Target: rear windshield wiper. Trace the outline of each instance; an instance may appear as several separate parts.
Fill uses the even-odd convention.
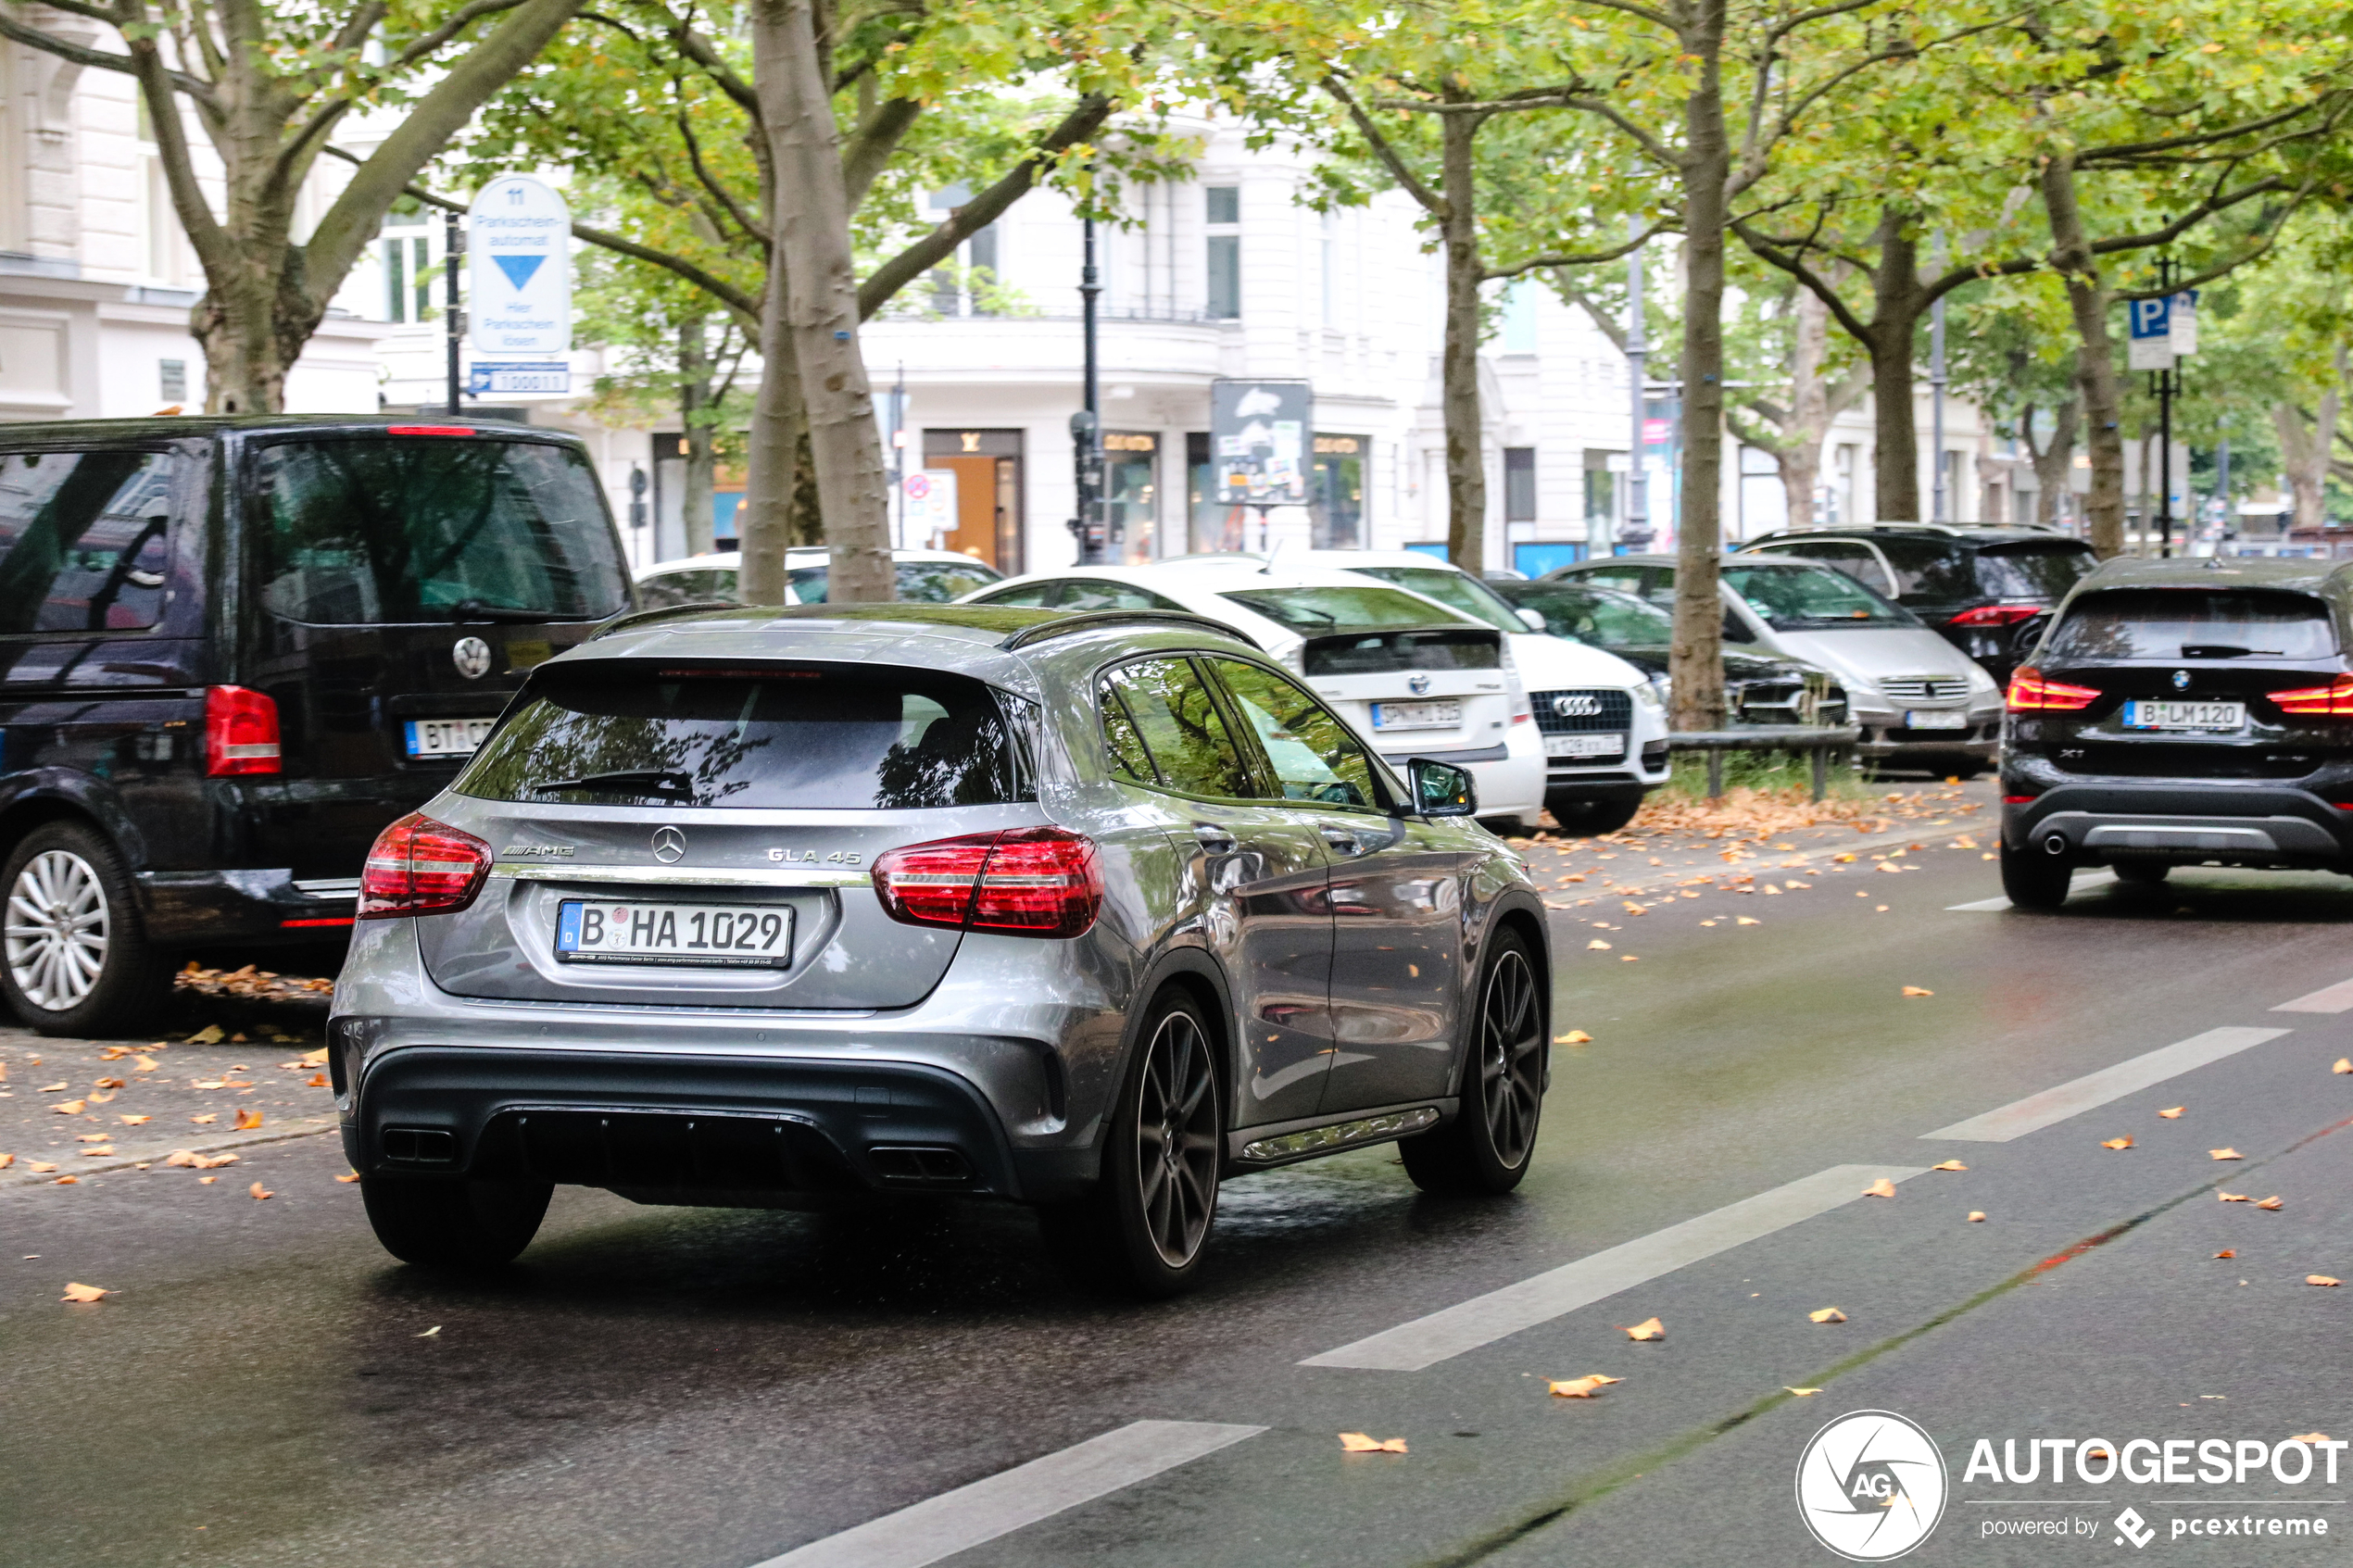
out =
[[[641,770],[606,771],[572,779],[546,782],[530,786],[533,793],[547,793],[566,790],[577,790],[616,794],[691,797],[692,778],[682,772]]]
[[[477,598],[468,598],[451,607],[448,618],[454,622],[479,621],[522,622],[538,622],[559,618],[556,611],[489,605]]]
[[[2251,656],[2284,657],[2283,649],[2256,649],[2232,645],[2181,645],[2180,657],[2196,659],[2230,659]]]

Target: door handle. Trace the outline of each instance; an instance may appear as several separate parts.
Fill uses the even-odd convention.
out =
[[[1198,822],[1193,827],[1194,835],[1203,847],[1213,853],[1230,854],[1238,849],[1238,842],[1232,834],[1220,825],[1213,823]]]
[[[1345,829],[1325,826],[1320,829],[1321,836],[1329,847],[1342,855],[1353,856],[1362,853],[1362,845],[1353,832]]]

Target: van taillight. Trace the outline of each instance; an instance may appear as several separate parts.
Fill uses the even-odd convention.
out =
[[[2074,710],[2084,709],[2102,696],[2099,690],[2047,680],[2035,669],[2022,668],[2015,672],[2007,691],[2007,705],[2010,711]]]
[[[240,686],[218,685],[208,688],[206,703],[207,774],[215,777],[280,773],[282,764],[281,734],[277,707],[271,696]]]
[[[1056,828],[1035,828],[974,834],[891,849],[877,857],[871,875],[885,910],[901,922],[1042,936],[1075,937],[1089,928],[1100,908],[1103,887],[1094,844],[1086,837]]]
[[[416,812],[384,828],[370,850],[363,868],[357,914],[362,920],[457,911],[470,905],[485,879],[493,859],[490,845],[473,835]]]
[[[2327,685],[2270,692],[2265,695],[2283,713],[2295,715],[2353,718],[2353,675],[2340,675]]]

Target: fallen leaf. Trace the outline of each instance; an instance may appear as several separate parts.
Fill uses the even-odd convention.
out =
[[[208,1124],[217,1122],[217,1113],[208,1113],[193,1116],[189,1119],[192,1123],[198,1124]]]
[[[432,1337],[436,1336],[441,1333],[443,1325],[435,1325],[415,1336],[420,1337]]]
[[[56,1162],[34,1160],[28,1160],[28,1170],[37,1173],[44,1173],[54,1172],[58,1168]]]
[[[2332,1072],[2340,1074],[2353,1074],[2353,1058],[2341,1058],[2334,1066]]]
[[[1951,1160],[1930,1168],[1933,1170],[1943,1172],[1964,1172],[1969,1169],[1964,1163],[1956,1160]]]
[[[158,1070],[158,1064],[151,1058],[142,1055],[134,1058],[134,1071],[140,1073],[151,1073]]]
[[[62,1091],[69,1088],[69,1083],[62,1081],[49,1085],[43,1086],[39,1092],[44,1093],[50,1093]]]
[[[264,1122],[264,1113],[258,1110],[250,1108],[243,1108],[236,1110],[233,1129],[238,1131],[252,1130],[261,1127]]]
[[[1902,986],[1902,995],[1906,997],[1915,998],[1933,997],[1934,993],[1930,989],[1910,985]]]
[[[1874,868],[1880,872],[1893,873],[1901,872],[1901,868],[1894,864],[1888,862],[1882,862]]]
[[[1982,1223],[1987,1217],[1985,1211],[1978,1210],[1970,1210],[1968,1215],[1968,1223]]]
[[[2228,1148],[2209,1149],[2210,1159],[2218,1161],[2241,1160],[2245,1157],[2233,1148]]]
[[[2309,1443],[2318,1443],[2331,1440],[2327,1434],[2319,1432],[2298,1435],[2292,1435],[2288,1440]]]
[[[2178,1119],[2183,1114],[2185,1107],[2175,1107],[2168,1109],[2162,1109],[2158,1111],[2158,1115],[2162,1119]]]
[[[1619,1379],[1602,1374],[1590,1374],[1571,1380],[1548,1380],[1548,1392],[1556,1397],[1592,1399],[1601,1387],[1623,1381]]]
[[[186,1037],[186,1043],[200,1044],[212,1044],[221,1042],[225,1037],[224,1031],[217,1024],[212,1024]]]
[[[2218,1260],[2235,1259],[2235,1249],[2227,1248],[2211,1256]]]
[[[59,1176],[55,1185],[79,1185],[79,1177],[71,1175]]]
[[[200,1090],[215,1090],[224,1087],[224,1081],[219,1079],[195,1081],[193,1086]]]
[[[1629,954],[1621,956],[1621,961],[1639,961],[1638,956]]]
[[[107,1141],[112,1135],[101,1132],[97,1133],[79,1135],[77,1141],[86,1143],[98,1143]]]
[[[61,1299],[68,1302],[83,1303],[94,1303],[116,1292],[111,1290],[84,1284],[69,1282]]]
[[[1664,1324],[1658,1317],[1655,1316],[1645,1322],[1629,1327],[1620,1325],[1630,1340],[1638,1341],[1664,1340]]]
[[[94,1080],[94,1087],[99,1089],[118,1089],[127,1086],[127,1081],[119,1078],[108,1076]]]
[[[308,1079],[304,1080],[304,1086],[318,1087],[331,1086],[331,1082],[326,1074],[314,1073]]]
[[[213,1176],[201,1176],[197,1178],[199,1185],[213,1185],[220,1178]]]
[[[137,1114],[120,1113],[118,1121],[126,1125],[141,1125],[152,1120],[151,1115],[143,1113]]]
[[[16,1156],[12,1153],[0,1153],[0,1169],[5,1169],[15,1161]]]
[[[1751,917],[1737,917],[1736,924],[1744,926],[1760,924],[1761,922],[1758,919]]]
[[[1596,938],[1589,941],[1588,949],[1595,951],[1604,951],[1611,950],[1612,945],[1604,940]]]
[[[1377,1440],[1363,1433],[1344,1433],[1338,1435],[1345,1453],[1368,1453],[1384,1452],[1403,1455],[1408,1452],[1406,1441],[1403,1437]]]
[[[82,1157],[94,1157],[112,1156],[116,1151],[111,1145],[100,1145],[95,1147],[82,1149],[80,1152]]]
[[[2088,1460],[2108,1459],[2112,1457],[2109,1451],[2103,1447],[2094,1446],[2083,1450],[2083,1457]]]
[[[1573,1030],[1566,1034],[1554,1037],[1554,1043],[1574,1045],[1591,1043],[1593,1037],[1589,1034],[1580,1030]]]
[[[1862,1190],[1862,1195],[1879,1198],[1892,1198],[1896,1195],[1894,1185],[1891,1180],[1881,1177]]]
[[[2133,1140],[2130,1134],[2117,1138],[2103,1141],[2100,1147],[2113,1150],[2121,1150],[2133,1147]]]
[[[52,1112],[66,1115],[78,1115],[87,1108],[85,1100],[78,1098],[57,1103],[51,1107]]]
[[[204,1170],[216,1169],[237,1161],[238,1156],[233,1153],[215,1156],[208,1156],[182,1148],[170,1154],[163,1162],[166,1166]]]
[[[2246,1202],[2250,1199],[2245,1195],[2237,1195],[2225,1192],[2218,1192],[2219,1201],[2227,1202]]]
[[[2342,1282],[2335,1277],[2316,1273],[2307,1275],[2305,1283],[2309,1286],[2334,1287],[2340,1286]]]
[[[258,1181],[254,1181],[249,1187],[250,1196],[257,1200],[265,1200],[274,1196],[273,1192],[268,1189]]]
[[[1786,1391],[1798,1398],[1807,1398],[1818,1394],[1821,1390],[1818,1387],[1796,1387],[1785,1386]]]
[[[1833,857],[1834,860],[1840,863],[1850,863],[1855,861],[1857,858],[1854,852],[1845,852]]]
[[[2256,1202],[2255,1207],[2260,1210],[2277,1210],[2282,1209],[2284,1205],[2282,1198],[2275,1195]]]
[[[354,1172],[349,1173],[336,1176],[334,1179],[337,1183],[347,1184],[359,1182],[361,1178],[358,1173]]]
[[[1813,1311],[1808,1314],[1810,1321],[1818,1324],[1824,1323],[1842,1323],[1847,1321],[1846,1315],[1839,1309],[1833,1306]]]

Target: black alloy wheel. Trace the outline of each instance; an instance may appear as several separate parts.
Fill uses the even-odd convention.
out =
[[[1521,1182],[1530,1163],[1538,1134],[1548,1065],[1543,1006],[1535,964],[1522,937],[1506,930],[1495,935],[1480,991],[1458,1111],[1453,1121],[1432,1132],[1401,1141],[1400,1148],[1409,1176],[1425,1191],[1452,1196],[1493,1195],[1510,1191]]]

